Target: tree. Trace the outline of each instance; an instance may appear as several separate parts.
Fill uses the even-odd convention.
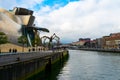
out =
[[[7,43],[8,41],[8,39],[5,33],[1,32],[0,33],[0,45],[3,44]],[[1,53],[1,48],[0,51]]]
[[[35,43],[37,46],[41,46],[42,42],[39,36],[40,35],[36,35],[35,39]]]
[[[49,32],[49,30],[45,28],[32,27],[29,27],[29,29],[34,30],[34,36],[35,36],[33,40],[32,41],[32,46],[35,46],[33,47],[37,46],[41,46],[42,45],[42,41],[39,35],[40,33],[40,31],[47,32]]]
[[[24,36],[20,36],[18,39],[18,43],[21,43],[23,46],[22,52],[24,52],[24,45],[27,44],[28,41],[26,36],[22,35]]]

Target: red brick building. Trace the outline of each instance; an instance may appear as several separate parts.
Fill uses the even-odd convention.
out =
[[[106,49],[120,49],[120,33],[113,33],[108,36],[104,36],[103,39],[103,48]]]

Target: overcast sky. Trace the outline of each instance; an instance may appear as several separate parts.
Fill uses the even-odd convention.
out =
[[[120,32],[120,0],[0,0],[0,7],[9,10],[9,9],[13,9],[13,7],[24,7],[30,9],[34,11],[34,15],[36,18],[35,22],[36,26],[48,28],[50,30],[50,34],[41,32],[41,36],[46,35],[50,36],[51,35],[54,33],[55,33],[60,37],[62,42],[71,42],[76,41],[80,38],[89,38],[93,39],[108,35],[111,33],[115,33]]]

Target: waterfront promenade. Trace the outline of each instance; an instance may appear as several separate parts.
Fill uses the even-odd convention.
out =
[[[3,66],[16,63],[22,62],[34,59],[41,58],[45,57],[50,56],[56,53],[56,52],[51,51],[49,50],[50,51],[45,51],[35,52],[31,52],[17,53],[8,53],[0,54],[0,67]],[[62,50],[60,51],[56,51],[58,52],[62,52]]]
[[[93,51],[106,52],[111,52],[120,53],[120,49],[108,49],[96,48],[79,48],[79,50],[84,50],[89,51]]]
[[[53,67],[52,65],[59,61],[60,61],[61,65],[62,63],[63,62],[65,57],[68,55],[68,51],[66,50],[57,50],[51,51],[53,50],[49,50],[47,51],[32,52],[16,53],[6,53],[0,54],[0,76],[1,80],[26,80],[26,79],[31,77],[36,74],[39,74],[37,73],[44,71],[42,72],[48,71],[46,72],[50,72],[52,67]]]

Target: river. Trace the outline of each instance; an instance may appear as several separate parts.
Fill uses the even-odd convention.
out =
[[[66,65],[64,66],[60,72],[57,77],[58,80],[120,80],[120,54],[116,53],[110,53],[98,52],[88,51],[74,50],[70,50],[69,52],[70,56],[68,61]]]
[[[48,75],[52,76],[52,78],[50,77],[44,77],[47,78],[42,80],[120,80],[120,54],[118,53],[114,53],[100,52],[90,51],[74,50],[69,50],[69,57],[67,61],[63,64],[64,65],[60,67],[59,70],[55,70],[55,73],[51,74]],[[40,78],[36,80],[41,80]]]

